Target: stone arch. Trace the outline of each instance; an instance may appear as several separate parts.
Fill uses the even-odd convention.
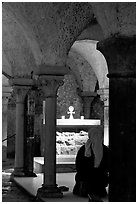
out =
[[[108,74],[108,70],[106,61],[102,53],[97,50],[96,51],[96,46],[97,42],[95,41],[87,40],[83,40],[81,41],[77,41],[73,44],[72,49],[79,53],[81,55],[86,59],[93,69],[95,73],[99,82],[99,88],[108,88],[109,86],[109,81],[106,75]]]
[[[129,2],[107,2],[109,3],[104,2],[92,3],[90,2],[91,5],[93,9],[94,15],[95,15],[98,22],[101,26],[105,38],[109,38],[113,36],[123,35],[124,36],[131,36],[135,35],[136,19],[136,7],[135,3]],[[111,14],[112,12],[112,16]]]
[[[105,3],[88,3],[83,2],[79,3],[78,2],[72,3],[63,3],[59,2],[45,3],[45,6],[42,2],[38,3],[31,2],[27,3],[21,2],[20,4],[15,2],[11,3],[5,2],[3,4],[3,8],[13,12],[16,16],[21,24],[25,23],[23,28],[29,31],[27,35],[30,42],[32,41],[31,46],[33,45],[36,48],[31,51],[37,50],[38,46],[41,51],[42,55],[38,52],[35,59],[38,55],[37,62],[41,64],[41,60],[46,64],[65,64],[65,59],[71,47],[75,41],[80,35],[85,28],[90,24],[94,25],[97,29],[96,25],[100,25],[100,29],[101,33],[103,32],[104,37],[108,37],[114,33],[120,33],[125,34],[124,32],[128,33],[129,30],[134,33],[135,29],[135,23],[127,22],[127,18],[121,18],[124,16],[124,12],[131,16],[130,20],[135,19],[135,12],[130,12],[135,9],[135,4],[131,5],[130,3],[108,3],[108,5]],[[112,18],[109,17],[111,9],[112,8],[113,13]],[[83,39],[90,39],[88,38],[83,36]],[[91,36],[91,39],[97,39]],[[32,39],[31,33],[33,33],[33,37]],[[20,19],[19,16],[23,16]],[[102,39],[102,36],[99,38]]]
[[[14,12],[9,5],[4,5],[3,10],[3,54],[4,63],[3,66],[3,71],[6,72],[10,72],[10,74],[8,73],[11,76],[21,76],[21,75],[25,76],[29,76],[32,71],[40,59],[40,53],[37,45],[35,39],[34,41],[33,36],[29,30],[29,26],[27,27],[21,18],[19,14],[17,18],[17,16]],[[7,69],[6,67],[8,67],[8,71]]]
[[[12,70],[10,62],[8,61],[6,56],[3,50],[2,57],[2,72],[6,77],[7,75],[7,79],[8,78],[12,77]]]
[[[70,75],[71,73],[74,77],[78,86],[81,90],[83,89],[83,85],[80,73],[76,71],[78,71],[78,69],[77,64],[75,60],[72,56],[68,55],[67,62],[66,63],[70,70]]]
[[[97,78],[90,65],[80,54],[76,52],[71,49],[68,56],[67,63],[70,67],[76,78],[79,85],[80,90],[82,91],[89,92],[94,92],[97,80]]]
[[[36,7],[36,3],[12,3],[13,7],[13,11],[17,12],[18,8],[26,23],[28,21],[28,26],[32,28],[34,36],[36,36],[39,46],[43,55],[42,59],[44,64],[61,65],[65,65],[65,59],[72,45],[82,31],[91,21],[94,17],[93,13],[94,13],[103,31],[106,40],[111,40],[109,43],[110,47],[104,41],[102,46],[107,58],[109,62],[109,68],[116,71],[110,80],[110,94],[111,98],[110,105],[110,133],[111,137],[110,150],[110,169],[112,173],[111,180],[113,184],[110,189],[109,201],[135,201],[135,141],[135,70],[131,73],[129,73],[130,69],[135,69],[135,13],[135,3],[119,3],[121,2],[113,3],[74,3],[76,4],[68,3],[53,3],[51,4],[47,2],[43,9],[43,4],[38,2]],[[27,47],[27,51],[30,51],[27,39],[23,37],[23,33],[20,32],[23,42],[21,40],[17,43],[14,35],[10,38],[10,34],[5,32],[8,36],[7,39],[4,34],[5,44],[8,39],[12,39],[7,51],[5,45],[6,55],[7,59],[12,67],[19,68],[17,65],[22,65],[21,68],[27,60],[30,55],[26,56],[24,53],[20,64],[15,58],[21,56],[23,50],[26,51],[26,45]],[[99,69],[95,69],[97,76],[101,82],[101,87],[107,87],[108,82],[98,75],[102,67],[99,67]],[[127,40],[124,47],[122,46],[121,52],[118,53],[121,47],[116,47],[116,42],[121,40],[121,44],[124,44],[125,36]],[[15,45],[13,54],[11,51],[12,40]],[[126,56],[126,49],[130,54],[127,53],[127,57],[129,57],[129,62],[125,63]],[[87,60],[91,62],[92,55],[87,56]],[[20,44],[20,41],[23,49],[16,49]],[[28,75],[28,73],[21,72],[21,76]],[[13,29],[9,30],[4,29],[7,31],[14,31]],[[2,5],[9,4],[11,3],[5,3]],[[131,51],[127,48],[131,47]],[[84,52],[81,53],[84,57]],[[121,70],[125,73],[120,73]],[[16,57],[13,55],[17,53]]]
[[[27,3],[21,2],[20,4],[15,2],[13,3],[7,3],[7,2],[3,4],[3,17],[5,13],[7,17],[10,15],[11,22],[17,26],[17,18],[19,23],[23,27],[21,35],[23,35],[24,32],[27,33],[27,38],[32,43],[28,46],[34,45],[35,49],[33,48],[32,52],[37,49],[37,56],[34,52],[35,58],[38,56],[36,60],[38,64],[40,63],[44,64],[57,65],[65,65],[66,56],[71,46],[79,35],[90,22],[93,18],[93,12],[90,5],[87,3],[47,3],[43,4],[42,2],[38,3],[31,2]],[[14,13],[14,18],[13,16]]]

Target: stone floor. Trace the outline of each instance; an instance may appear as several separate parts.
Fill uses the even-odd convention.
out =
[[[35,178],[17,178],[16,176],[15,181],[17,182],[11,182],[10,180],[10,176],[13,171],[14,161],[12,160],[8,160],[7,162],[3,162],[2,167],[2,202],[40,202],[40,200],[36,199],[36,195],[35,197],[38,188],[41,187],[42,182],[43,178],[43,174],[37,174],[39,175]],[[42,200],[46,202],[88,202],[88,200],[86,197],[85,199],[81,197],[74,197],[73,193],[72,195],[72,190],[74,183],[74,173],[57,173],[57,181],[59,186],[65,185],[63,186],[68,186],[70,190],[69,192],[64,194],[64,200],[62,197],[62,201],[60,200],[52,201],[46,200]],[[103,200],[104,202],[108,202],[107,200]],[[31,192],[29,192],[30,190],[31,188]]]
[[[10,180],[10,176],[13,171],[14,161],[15,160],[8,160],[5,162],[3,162],[2,167],[2,202],[40,202],[40,200],[36,199],[35,196],[37,189],[40,185],[42,183],[41,179],[42,180],[41,174],[38,175],[36,183],[30,187],[29,184],[30,186],[31,185],[34,178],[18,178],[16,176],[15,181],[17,182],[11,182]],[[70,186],[72,186],[72,178],[70,181],[70,177],[66,177],[65,175],[65,173],[62,177],[60,173],[56,176],[59,177],[58,180],[61,180],[61,176],[63,181],[66,178],[67,178],[70,189],[72,190]],[[81,198],[75,197],[75,202],[86,202],[89,200],[86,198]],[[67,202],[73,202],[72,199],[72,195],[74,194],[70,193],[66,196],[63,197],[69,201],[64,201]],[[62,185],[62,181],[58,184],[61,185]],[[56,200],[55,202],[61,202]],[[28,190],[29,189],[31,189],[31,192]],[[64,202],[63,198],[62,201],[63,202]],[[50,201],[49,201],[46,202],[52,202]],[[70,175],[72,176],[71,173]],[[32,187],[35,186],[34,188]],[[27,188],[25,187],[27,186]],[[28,185],[29,187],[28,189]]]
[[[13,182],[10,181],[10,176],[13,171],[14,161],[15,160],[7,160],[7,161],[2,163],[2,202],[35,202],[35,201],[34,197],[33,197],[29,195]]]
[[[57,173],[56,175],[56,179],[58,187],[63,186],[65,186],[69,188],[69,190],[65,192],[63,192],[63,198],[41,198],[41,201],[48,202],[88,202],[88,198],[86,197],[87,198],[76,196],[72,193],[74,185],[75,179],[74,181],[75,175],[75,173]],[[39,188],[42,186],[43,180],[43,173],[39,173],[38,175],[37,173],[37,177],[23,177],[25,178],[21,177],[20,178],[18,177],[14,178],[15,182],[24,189],[30,194],[36,197],[38,188]]]

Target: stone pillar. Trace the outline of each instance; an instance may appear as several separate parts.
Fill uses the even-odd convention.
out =
[[[97,89],[97,94],[100,95],[101,100],[104,102],[104,143],[107,147],[109,144],[109,89],[107,88],[103,88],[98,90]]]
[[[79,94],[82,99],[83,103],[83,114],[85,119],[90,119],[90,117],[91,105],[94,98],[97,94],[98,93],[92,92],[80,92]]]
[[[7,117],[8,105],[8,101],[10,94],[10,92],[3,92],[2,95],[2,161],[6,161],[7,157]]]
[[[114,37],[102,42],[98,43],[98,49],[102,52],[105,57],[107,61],[109,72],[108,76],[109,78],[109,148],[110,152],[109,157],[110,157],[109,166],[110,167],[109,172],[110,179],[109,180],[109,202],[136,202],[136,37],[122,37],[124,36],[116,38]]]
[[[15,79],[12,79],[9,81],[10,83],[13,87],[13,89],[16,95],[16,128],[15,147],[15,163],[14,170],[12,176],[16,176],[21,177],[26,176],[25,172],[24,163],[24,148],[25,130],[25,98],[29,90],[32,86],[33,84],[31,79],[19,78]]]
[[[36,175],[33,171],[34,161],[33,159],[34,155],[34,129],[35,111],[35,96],[34,98],[35,92],[32,90],[30,90],[27,95],[25,102],[25,131],[24,146],[25,144],[24,153],[24,161],[25,175],[29,177],[36,177]]]
[[[59,188],[57,187],[56,180],[56,115],[57,95],[58,86],[63,85],[63,76],[48,76],[44,75],[46,76],[40,76],[40,78],[42,85],[42,89],[44,93],[45,97],[45,144],[44,163],[44,179],[42,187],[38,190],[38,197],[62,197],[63,195]]]
[[[25,176],[24,161],[24,128],[25,130],[24,121],[24,103],[25,97],[29,89],[29,87],[21,86],[14,86],[14,90],[16,94],[16,133],[15,150],[15,162],[14,173],[13,171],[14,176]]]

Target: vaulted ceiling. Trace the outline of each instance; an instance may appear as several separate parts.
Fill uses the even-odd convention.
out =
[[[92,68],[101,86],[105,87],[108,86],[108,81],[104,78],[108,72],[106,61],[100,52],[93,52],[92,42],[96,42],[101,41],[114,35],[120,35],[131,36],[135,35],[135,3],[109,2],[111,3],[104,2],[98,3],[88,2],[90,3],[80,2],[81,3],[73,2],[8,2],[4,2],[2,8],[2,66],[3,74],[14,77],[30,77],[31,73],[38,69],[42,65],[51,65],[58,66],[56,65],[64,66],[68,61],[68,53],[70,58],[70,52],[77,53],[83,57]],[[98,60],[98,57],[102,60],[101,65]]]

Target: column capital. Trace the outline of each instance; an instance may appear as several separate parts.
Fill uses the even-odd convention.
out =
[[[15,92],[16,96],[16,103],[24,103],[25,97],[27,93],[31,88],[31,86],[13,86],[13,91]]]
[[[13,79],[9,79],[9,83],[13,88],[14,93],[15,91],[16,97],[16,103],[24,103],[24,100],[27,93],[31,88],[34,84],[34,83],[33,79],[29,78],[11,78]]]
[[[117,36],[116,38],[115,36],[100,42],[97,45],[97,50],[99,50],[104,56],[107,61],[109,72],[109,73],[107,76],[110,78],[135,78],[136,76],[136,69],[135,71],[136,63],[136,38],[135,36],[133,37]]]
[[[89,119],[90,117],[90,115],[91,105],[94,98],[97,94],[96,92],[84,91],[79,90],[81,89],[77,89],[77,91],[78,95],[82,98],[83,104],[83,113],[84,117]]]
[[[102,88],[98,90],[97,89],[97,94],[100,95],[101,100],[103,101],[105,106],[109,106],[109,88]]]
[[[103,95],[109,97],[109,88],[99,88],[101,89],[97,90],[97,94],[99,95]]]
[[[82,100],[83,100],[85,104],[91,104],[95,96],[82,96]]]
[[[91,102],[92,102],[94,98],[97,94],[96,92],[91,92],[83,91],[85,92],[80,92],[79,95],[83,100],[86,104],[87,103],[91,104]]]
[[[63,80],[64,76],[55,76],[45,75],[41,75],[39,78],[39,84],[41,88],[43,91],[45,97],[56,97],[57,95],[57,91],[60,85],[61,87],[64,83]]]

